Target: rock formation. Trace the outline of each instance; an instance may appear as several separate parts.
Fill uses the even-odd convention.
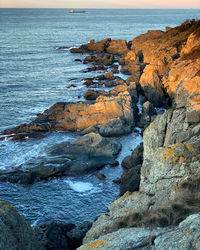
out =
[[[109,206],[108,211],[96,220],[84,239],[84,245],[79,249],[95,249],[98,245],[103,249],[152,249],[186,249],[190,246],[194,248],[200,244],[200,232],[196,228],[199,221],[199,214],[188,216],[199,211],[199,186],[200,146],[200,127],[199,123],[200,115],[200,80],[199,76],[200,66],[199,60],[200,52],[200,20],[185,21],[181,26],[169,29],[165,32],[161,31],[151,31],[134,39],[132,45],[133,56],[129,63],[142,61],[146,65],[139,80],[141,91],[148,101],[155,106],[162,106],[171,103],[171,107],[162,114],[155,117],[156,113],[153,107],[143,108],[142,119],[145,125],[146,115],[150,115],[146,124],[150,123],[143,133],[144,145],[143,160],[141,171],[139,191],[132,193],[128,192]],[[137,160],[130,156],[123,161],[125,169],[123,176],[127,173],[127,168],[137,165]],[[132,175],[122,178],[122,185],[138,175],[134,170]],[[134,181],[128,189],[134,188]],[[165,228],[157,230],[157,225]],[[153,228],[149,231],[148,227]]]

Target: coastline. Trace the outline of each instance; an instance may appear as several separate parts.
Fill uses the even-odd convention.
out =
[[[124,196],[110,205],[107,213],[99,217],[85,237],[81,249],[95,249],[100,246],[104,249],[109,246],[114,250],[116,246],[114,241],[110,241],[111,233],[120,230],[120,234],[112,235],[118,238],[124,233],[132,231],[124,228],[147,225],[156,226],[150,221],[129,221],[141,210],[158,209],[167,202],[172,201],[179,195],[183,193],[185,187],[188,191],[194,179],[198,177],[199,152],[199,64],[199,20],[187,22],[176,28],[167,28],[167,32],[157,31],[152,31],[135,38],[130,45],[122,40],[112,40],[106,39],[99,42],[92,41],[78,48],[70,51],[76,53],[95,53],[86,57],[85,63],[92,62],[105,65],[115,65],[115,59],[112,55],[120,55],[119,62],[122,66],[120,70],[131,76],[125,81],[115,77],[114,73],[104,74],[98,79],[90,79],[85,81],[90,86],[97,84],[109,84],[111,80],[114,88],[110,92],[100,91],[94,91],[86,94],[87,101],[74,104],[68,103],[58,103],[38,116],[33,122],[5,131],[2,135],[12,135],[11,139],[28,139],[42,133],[55,130],[82,130],[82,137],[75,142],[76,147],[67,146],[67,153],[77,151],[76,156],[89,147],[90,157],[115,157],[119,150],[108,153],[108,148],[113,147],[109,143],[105,153],[103,150],[105,146],[104,137],[115,136],[130,133],[137,124],[143,129],[144,147],[143,159],[139,159],[133,153],[123,164],[124,172],[123,182],[127,183],[127,179],[134,178],[130,185],[123,190]],[[163,233],[172,233],[168,229],[155,231],[145,232],[148,236],[144,243],[149,247],[155,243],[158,248],[162,243]],[[36,181],[46,177],[40,175],[34,170],[29,177],[24,176],[24,172],[17,172],[17,181]],[[137,108],[138,94],[143,95],[143,111],[139,118]],[[67,168],[50,172],[47,177],[62,174],[66,174]],[[155,108],[163,106],[168,110],[157,117]],[[118,246],[124,249],[127,240],[121,238]],[[132,189],[138,175],[140,176],[140,182]],[[102,56],[95,56],[96,53],[107,53]],[[174,230],[179,230],[175,226],[181,222],[177,221],[174,225]],[[5,174],[4,172],[3,179],[8,180]],[[188,216],[196,211],[189,211]],[[171,226],[169,221],[164,226]],[[102,116],[97,116],[101,110]],[[196,232],[191,235],[196,238]],[[141,214],[148,218],[148,214]],[[137,245],[137,241],[130,243]],[[78,165],[72,165],[76,169]],[[151,237],[155,237],[152,243]],[[185,219],[182,214],[181,220]],[[126,191],[137,191],[132,193]],[[186,187],[182,186],[187,182]],[[100,166],[90,166],[95,168]]]

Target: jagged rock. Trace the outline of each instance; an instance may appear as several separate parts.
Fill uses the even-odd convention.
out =
[[[91,227],[92,223],[90,222],[85,222],[79,226],[75,226],[74,224],[68,223],[63,223],[51,221],[43,223],[42,223],[33,228],[36,236],[38,240],[44,248],[44,249],[57,250],[64,250],[62,249],[69,250],[74,250],[78,248],[82,244],[82,240],[84,237],[86,233]]]
[[[87,79],[84,83],[84,85],[89,86],[93,85],[94,84],[93,80]]]
[[[77,58],[73,60],[76,62],[82,62],[82,60]]]
[[[112,65],[112,64],[114,61],[114,56],[112,55],[108,55],[102,54],[98,56],[88,56],[84,59],[84,63],[91,62],[93,62],[95,64],[101,64],[106,66],[107,65]]]
[[[34,227],[34,231],[40,244],[45,248],[43,249],[58,250],[56,249],[61,250],[63,249],[70,250],[69,244],[69,240],[66,235],[68,231],[69,231],[76,227],[75,226],[74,224],[67,224],[56,222],[51,221],[49,222],[42,223]]]
[[[121,179],[119,178],[115,179],[114,178],[113,183],[114,183],[118,185],[121,184]]]
[[[79,248],[80,250],[87,249],[96,249],[99,247],[102,249],[119,249],[124,250],[135,249],[139,249],[143,250],[145,249],[166,250],[171,249],[175,250],[184,249],[182,250],[191,249],[199,249],[200,243],[200,233],[198,229],[200,225],[200,214],[195,214],[188,217],[176,227],[167,228],[163,229],[159,228],[158,229],[138,228],[128,228],[120,229],[113,233],[107,234],[95,240],[90,241],[85,244]]]
[[[86,100],[96,100],[97,97],[105,93],[103,92],[105,91],[97,91],[89,89],[85,94],[84,97]]]
[[[198,229],[199,229],[200,225],[200,214],[193,214],[180,223],[178,227],[173,228],[167,232],[163,234],[162,234],[155,238],[154,243],[155,249],[159,250],[160,249],[166,250],[171,249],[175,250],[184,249],[182,250],[191,249],[199,249],[200,247],[200,233]]]
[[[143,143],[140,143],[133,151],[131,155],[130,156],[126,156],[123,160],[122,163],[122,167],[126,170],[128,170],[137,166],[137,165],[141,165],[143,161]]]
[[[122,166],[124,170],[122,176],[121,176],[120,195],[122,195],[126,192],[128,191],[132,192],[134,191],[138,191],[140,182],[140,173],[141,165],[143,161],[143,144],[141,143],[140,145],[135,148],[131,155],[124,158],[122,162]]]
[[[91,228],[92,224],[91,222],[85,222],[79,226],[76,227],[68,232],[67,231],[67,236],[69,240],[69,248],[70,250],[74,250],[78,248],[80,246],[81,246],[83,238],[84,238],[88,230]]]
[[[157,114],[157,113],[153,105],[148,101],[147,100],[144,104],[143,102],[142,110],[142,114],[139,121],[138,126],[143,128],[145,129],[155,118]]]
[[[112,39],[109,38],[105,39],[99,42],[95,42],[94,40],[91,40],[89,43],[81,45],[79,48],[71,48],[70,51],[72,53],[86,53],[90,52],[97,53],[101,53],[105,52],[105,50],[111,40]]]
[[[98,134],[94,133],[90,133],[83,136],[77,139],[70,144],[69,142],[65,142],[58,144],[47,150],[47,157],[39,157],[26,162],[15,169],[7,171],[8,170],[2,170],[0,173],[0,181],[9,181],[15,183],[26,184],[30,184],[36,181],[43,180],[54,177],[58,177],[72,175],[78,175],[85,174],[89,172],[94,171],[101,168],[107,164],[114,164],[116,156],[120,152],[121,148],[121,144],[117,141],[113,139],[112,140],[103,138]]]
[[[123,120],[119,118],[113,118],[115,119],[110,119],[108,122],[103,124],[99,126],[99,133],[103,136],[107,137],[108,136],[118,136],[130,133],[132,130],[131,126],[126,124],[127,123]]]
[[[141,173],[140,191],[155,197],[155,207],[167,200],[173,199],[176,192],[176,182],[186,178],[190,175],[195,175],[196,172],[200,163],[200,158],[198,153],[200,149],[200,137],[197,130],[195,129],[195,125],[188,125],[186,118],[186,110],[184,108],[176,110],[168,110],[162,115],[157,117],[144,132],[144,160]]]
[[[153,66],[149,65],[147,65],[144,70],[142,76],[141,74],[140,83],[142,90],[145,96],[154,106],[158,107],[162,106],[166,104],[166,96],[164,88],[162,86],[160,78],[158,74],[158,72]]]
[[[117,250],[115,249],[123,250],[138,249],[144,250],[151,249],[152,246],[153,248],[153,242],[155,238],[161,235],[166,231],[162,229],[159,229],[153,230],[142,228],[127,228],[125,229],[120,229],[117,231],[113,233],[107,234],[101,237],[96,240],[93,240],[87,243],[86,243],[79,248],[77,249],[81,250],[94,249],[92,250],[98,249],[105,250],[109,249],[110,250]]]
[[[68,130],[72,131],[79,130],[83,130],[93,125],[105,123],[111,119],[121,117],[125,121],[128,126],[134,126],[137,118],[133,111],[133,106],[134,106],[132,98],[128,91],[118,93],[115,97],[115,95],[107,96],[99,96],[94,104],[89,104],[81,102],[77,103],[57,103],[50,108],[45,111],[37,117],[34,121],[29,124],[24,124],[9,130],[5,131],[4,130],[4,134],[22,134],[28,135],[34,132],[43,132],[55,130]],[[16,137],[13,135],[9,139]]]
[[[151,200],[149,196],[136,192],[131,195],[128,191],[121,197],[115,201],[108,207],[108,211],[100,216],[93,224],[92,227],[87,233],[84,239],[83,240],[83,244],[85,244],[89,243],[89,242],[97,239],[101,236],[117,231],[119,228],[123,227],[123,220],[125,225],[127,221],[127,215],[132,214],[132,213],[141,211],[141,209],[146,209],[150,206]]]
[[[42,246],[37,240],[34,233],[25,217],[21,216],[14,207],[3,201],[0,201],[0,249],[5,250],[3,249],[15,250],[19,250],[17,249],[23,250],[32,249],[45,250]]]
[[[122,66],[120,72],[122,72],[124,74],[131,75],[133,79],[134,76],[134,81],[138,82],[141,74],[141,65],[134,61],[132,62],[129,63],[129,64]]]
[[[110,41],[108,46],[106,50],[108,54],[109,53],[112,54],[121,55],[126,54],[129,50],[127,46],[127,44],[126,40],[121,40],[117,39],[119,40],[112,40]]]

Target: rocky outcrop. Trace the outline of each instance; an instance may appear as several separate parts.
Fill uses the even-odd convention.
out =
[[[93,249],[97,249],[99,248],[103,250],[110,249],[119,249],[124,250],[135,249],[139,249],[143,250],[145,249],[166,250],[170,249],[177,250],[181,249],[185,250],[190,248],[193,249],[199,249],[200,245],[200,234],[199,230],[200,222],[200,214],[194,214],[187,218],[176,227],[167,228],[163,229],[159,228],[158,229],[138,228],[134,228],[120,229],[116,232],[105,235],[96,240],[91,241],[78,248],[80,250]]]
[[[140,118],[141,126],[145,127],[150,123],[143,133],[144,144],[143,161],[141,169],[139,192],[126,193],[108,207],[108,211],[96,220],[84,239],[83,249],[88,247],[95,248],[98,243],[102,249],[129,249],[129,242],[132,242],[131,249],[188,249],[189,246],[194,248],[199,245],[199,234],[198,225],[199,215],[190,215],[199,212],[199,191],[200,185],[196,183],[195,178],[199,181],[200,151],[200,142],[199,107],[200,103],[199,54],[200,21],[191,20],[186,22],[180,26],[162,31],[151,31],[134,39],[132,43],[132,56],[122,58],[121,63],[126,66],[132,63],[142,63],[145,67],[139,80],[141,88],[138,88],[145,96],[148,101],[143,106],[143,113]],[[133,166],[135,160],[128,156],[122,163],[125,171],[123,175],[127,174],[127,178],[122,176],[121,181],[123,186],[136,176]],[[140,230],[143,226],[144,233],[148,228],[165,227],[161,233],[153,236],[148,233],[148,240],[142,245],[137,245],[145,239],[144,235],[137,242],[133,241],[142,234]],[[172,107],[156,117],[156,112],[152,104],[159,107],[168,104],[168,94]],[[135,230],[135,235],[131,238],[131,230]],[[190,189],[185,189],[185,185],[190,185]],[[125,188],[122,194],[127,190]],[[187,219],[183,221],[189,215]]]
[[[0,201],[0,249],[19,250],[17,249],[24,250],[31,249],[36,250],[36,249],[40,250],[44,250],[45,249],[37,240],[34,233],[26,219],[18,213],[16,209],[12,206],[3,201]]]
[[[38,132],[43,132],[57,130],[68,130],[73,131],[82,130],[91,126],[108,122],[111,119],[121,117],[126,123],[126,124],[132,127],[136,124],[136,119],[135,114],[133,111],[134,103],[131,95],[128,91],[118,92],[117,95],[103,96],[99,96],[94,104],[89,104],[81,102],[77,103],[57,103],[49,109],[45,111],[37,117],[34,121],[29,124],[24,124],[9,130],[5,131],[4,134],[12,134],[9,139],[17,139],[17,135],[21,134],[21,137],[26,139]]]
[[[122,55],[127,54],[128,50],[129,51],[126,40],[122,40],[118,39],[119,40],[111,40],[106,50],[106,52],[111,54]]]
[[[174,198],[174,191],[178,180],[184,179],[191,175],[195,175],[197,173],[200,162],[200,157],[198,153],[200,149],[200,143],[199,124],[191,125],[187,122],[186,109],[184,108],[173,110],[171,109],[167,111],[162,115],[157,117],[144,132],[144,160],[141,172],[141,177],[140,190],[150,195],[155,196],[155,206],[162,203],[167,200]]]
[[[65,176],[74,175],[78,175],[85,174],[90,172],[101,168],[107,164],[115,164],[115,159],[121,149],[121,144],[117,141],[113,139],[112,140],[101,137],[99,134],[94,133],[90,133],[77,139],[70,144],[69,142],[65,142],[58,144],[47,150],[47,156],[43,157],[38,157],[37,159],[33,159],[17,167],[12,170],[2,170],[0,173],[0,181],[9,181],[15,183],[26,184],[30,184],[35,181],[44,180],[49,178]]]
[[[34,231],[37,238],[40,243],[44,248],[44,249],[57,250],[55,249],[61,250],[63,249],[70,250],[69,243],[70,245],[69,240],[67,237],[67,232],[75,228],[75,225],[71,224],[67,224],[56,222],[47,222],[40,224],[35,227],[34,226]]]
[[[81,45],[79,48],[71,48],[70,51],[72,53],[90,53],[88,52],[97,53],[105,53],[105,52],[110,54],[121,55],[125,54],[129,51],[126,40],[119,40],[121,39],[115,40],[111,40],[110,37],[99,42],[95,42],[94,40],[91,40],[89,43]]]
[[[74,250],[78,248],[82,243],[82,239],[83,239],[86,233],[90,228],[92,223],[88,222],[84,222],[82,225],[78,226],[73,225],[75,224],[67,223],[62,223],[51,221],[48,222],[42,223],[33,228],[34,231],[37,238],[37,239],[44,248],[44,249],[57,250]]]

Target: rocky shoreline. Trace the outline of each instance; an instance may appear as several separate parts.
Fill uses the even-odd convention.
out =
[[[174,28],[167,27],[166,32],[157,30],[148,32],[137,37],[128,43],[124,40],[112,40],[108,38],[98,42],[92,40],[87,44],[82,45],[78,48],[71,48],[71,53],[78,53],[87,54],[83,63],[91,65],[86,71],[100,71],[105,73],[93,78],[84,80],[84,84],[90,88],[85,94],[85,101],[76,103],[57,103],[37,116],[32,122],[1,132],[1,139],[14,140],[26,140],[46,136],[46,132],[58,130],[66,131],[77,131],[81,136],[71,143],[62,143],[48,149],[48,159],[39,159],[35,162],[30,162],[24,166],[18,166],[17,170],[1,171],[0,176],[0,181],[8,181],[16,183],[28,184],[53,177],[85,174],[100,168],[108,164],[116,165],[116,157],[122,148],[116,137],[131,133],[136,126],[141,128],[143,136],[143,144],[139,145],[133,152],[122,161],[123,173],[119,181],[121,197],[109,206],[107,212],[99,217],[93,224],[89,231],[90,226],[70,237],[68,231],[74,230],[74,226],[66,232],[66,225],[39,225],[36,234],[27,224],[22,228],[30,233],[26,238],[30,239],[27,244],[23,239],[25,234],[16,236],[12,230],[14,221],[7,225],[6,221],[13,208],[3,202],[0,211],[4,235],[8,232],[13,241],[20,238],[20,249],[75,249],[83,243],[80,249],[176,249],[200,248],[200,232],[198,228],[200,221],[199,187],[200,147],[200,20],[189,20],[179,26]],[[62,239],[57,242],[55,238],[50,238],[55,229]],[[5,250],[9,243],[3,240],[0,235],[0,247]],[[119,71],[129,76],[126,81],[116,75]],[[109,91],[93,89],[105,86],[113,88]],[[161,107],[167,110],[163,113],[158,115],[156,110]],[[138,104],[142,105],[142,113],[138,109]],[[13,218],[20,215],[13,212]],[[78,234],[82,235],[72,243]],[[19,225],[26,222],[19,220]],[[41,234],[41,227],[46,229]]]

